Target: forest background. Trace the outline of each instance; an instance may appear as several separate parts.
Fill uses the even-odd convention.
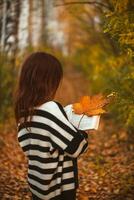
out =
[[[27,55],[35,51],[47,51],[57,56],[62,63],[65,73],[70,74],[72,82],[77,84],[77,90],[72,90],[71,85],[66,84],[61,89],[61,93],[57,95],[57,99],[64,105],[78,101],[81,95],[90,95],[100,93],[106,95],[112,92],[116,93],[116,100],[108,108],[108,113],[102,117],[103,123],[109,126],[110,130],[107,128],[107,134],[112,135],[113,131],[119,145],[123,137],[123,145],[132,153],[134,149],[134,62],[134,0],[97,0],[93,1],[79,0],[7,0],[0,0],[0,133],[14,132],[16,129],[13,108],[13,95],[22,62]],[[62,95],[64,87],[68,87],[67,94]],[[76,78],[77,74],[82,74],[82,81]],[[1,136],[0,141],[1,149],[3,146],[3,136]],[[86,88],[84,92],[82,88]],[[132,183],[128,186],[132,187]]]

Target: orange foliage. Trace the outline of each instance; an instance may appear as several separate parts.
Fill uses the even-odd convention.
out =
[[[73,104],[73,109],[74,113],[79,114],[84,114],[88,116],[97,115],[98,115],[102,114],[106,112],[104,109],[104,105],[105,106],[111,102],[111,96],[113,96],[113,94],[109,95],[106,97],[105,97],[101,94],[97,94],[99,95],[89,96],[83,96],[80,100],[80,102],[76,103]]]

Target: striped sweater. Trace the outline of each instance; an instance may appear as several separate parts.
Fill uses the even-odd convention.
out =
[[[27,131],[23,123],[18,124],[18,140],[21,147],[28,159],[28,173],[27,178],[29,186],[30,191],[39,198],[43,200],[49,200],[59,196],[62,191],[70,190],[78,188],[78,181],[77,160],[78,156],[87,150],[88,143],[87,139],[87,135],[84,131],[80,131],[71,124],[67,118],[65,111],[61,104],[55,101],[49,101],[34,109],[35,111],[31,122],[27,122],[27,126],[31,128],[30,132]]]

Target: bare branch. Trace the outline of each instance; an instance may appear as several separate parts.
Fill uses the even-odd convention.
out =
[[[108,9],[109,9],[111,8],[107,5],[100,2],[92,1],[86,1],[82,2],[76,1],[74,2],[66,2],[61,4],[57,4],[53,5],[56,7],[60,6],[64,6],[76,4],[94,4],[104,7]]]

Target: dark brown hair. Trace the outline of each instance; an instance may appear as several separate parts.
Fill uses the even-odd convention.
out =
[[[36,52],[31,54],[31,55],[27,57],[22,65],[19,78],[18,81],[17,87],[14,94],[14,107],[15,113],[16,123],[19,123],[22,116],[24,117],[24,125],[27,121],[27,118],[29,114],[30,116],[30,120],[31,120],[34,107],[36,107],[48,101],[52,101],[54,97],[57,89],[63,76],[63,72],[61,64],[57,58],[50,54],[42,52]]]

